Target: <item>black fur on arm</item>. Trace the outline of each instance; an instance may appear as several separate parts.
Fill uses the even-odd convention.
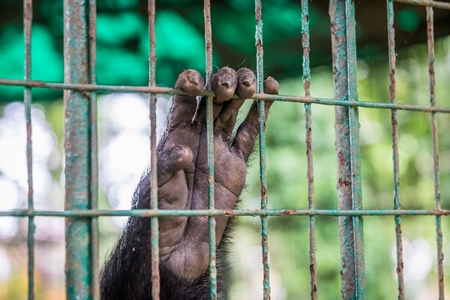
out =
[[[112,252],[107,259],[100,275],[101,281],[101,300],[136,300],[151,299],[152,284],[151,251],[151,222],[149,217],[129,217],[122,234]],[[210,290],[209,277],[209,269],[192,284],[186,284],[166,266],[165,261],[160,262],[160,299],[180,300],[209,299]],[[218,299],[227,299],[227,282],[230,266],[226,255],[230,244],[230,232],[229,227],[234,220],[230,219],[227,228],[219,245],[216,254],[217,274],[217,285]],[[133,209],[144,209],[149,208],[150,198],[150,173],[146,172],[142,177],[133,197]]]

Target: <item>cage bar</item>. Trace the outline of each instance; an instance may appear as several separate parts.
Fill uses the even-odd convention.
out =
[[[383,102],[364,101],[350,102],[346,100],[325,98],[323,97],[313,97],[281,95],[275,95],[256,93],[249,99],[260,100],[267,100],[283,102],[292,102],[316,104],[331,106],[354,107],[359,107],[379,109],[392,109],[409,111],[432,112],[450,114],[450,107],[444,106],[431,106],[407,104]],[[63,90],[69,89],[76,91],[91,91],[114,92],[137,93],[149,93],[175,95],[175,94],[184,95],[188,95],[179,89],[174,88],[139,86],[120,86],[93,84],[84,84],[62,83],[49,82],[33,80],[20,80],[0,78],[0,85],[30,87]],[[212,91],[205,91],[199,94],[202,96],[213,96]]]
[[[433,8],[427,5],[426,10],[427,29],[428,47],[428,65],[429,77],[430,99],[430,105],[434,107],[436,103],[435,98],[435,79],[434,60],[435,60],[434,53],[434,35],[433,12]],[[432,112],[431,115],[432,143],[434,174],[434,206],[437,211],[441,209],[440,197],[441,199],[440,188],[439,163],[438,134],[436,113]],[[444,262],[443,245],[443,237],[441,223],[441,216],[436,216],[435,224],[436,224],[437,261],[438,275],[438,283],[439,299],[442,300],[445,298],[444,281],[444,267],[443,260]]]
[[[32,92],[30,87],[24,87],[24,99],[26,128],[26,142],[27,172],[27,177],[28,191],[27,198],[29,215],[28,220],[27,247],[28,251],[28,299],[34,299],[34,267],[35,263],[34,256],[35,243],[34,236],[35,230],[34,217],[33,172],[32,130],[32,121],[31,117],[32,103]],[[32,0],[24,0],[24,16],[23,20],[24,24],[24,43],[25,47],[24,72],[24,80],[31,80],[31,45],[32,25],[33,9]]]
[[[214,159],[214,129],[213,96],[211,95],[207,97],[206,104],[207,151],[208,171],[208,207],[211,211],[215,209],[215,183],[214,174],[215,170]],[[208,219],[209,223],[209,258],[210,262],[209,266],[210,292],[210,299],[217,299],[217,279],[216,256],[216,221],[214,217],[210,216]],[[206,76],[206,90],[211,91],[212,59],[212,39],[211,16],[211,5],[209,0],[204,0],[204,16],[205,38]]]
[[[336,120],[335,121],[338,176],[338,204],[339,210],[351,210],[351,170],[349,158],[349,145],[348,110],[343,107],[335,107]],[[347,81],[346,51],[345,46],[341,41],[345,41],[345,27],[344,2],[333,0],[330,3],[331,31],[333,58],[333,72],[335,96],[336,99],[345,99],[347,95],[346,87]],[[354,292],[356,283],[354,279],[356,278],[354,261],[352,260],[354,239],[353,234],[353,225],[350,217],[339,217],[340,228],[341,250],[341,276],[342,282],[341,293],[343,299],[353,299],[357,297]]]
[[[313,165],[312,142],[312,112],[310,103],[304,104],[305,114],[305,136],[307,165],[307,173],[306,175],[308,183],[308,209],[310,210],[314,209],[314,203],[313,199],[314,195],[314,174]],[[311,97],[310,88],[311,77],[310,70],[310,60],[309,56],[310,50],[309,14],[309,5],[307,0],[302,0],[302,37],[303,59],[303,82],[305,97]],[[312,300],[317,300],[317,275],[316,248],[315,225],[315,216],[309,216],[308,220],[309,234],[309,252],[310,274],[310,286],[311,290],[310,295]]]
[[[156,94],[152,93],[149,95],[150,99],[149,103],[150,119],[150,165],[151,179],[150,183],[151,187],[150,199],[150,208],[158,211],[158,189],[157,166],[157,154],[156,131],[156,103],[157,99]],[[160,294],[159,243],[159,221],[158,216],[151,217],[151,260],[152,276],[151,280],[152,288],[152,299],[156,300],[160,300]],[[155,21],[156,15],[155,4],[155,0],[148,0],[148,17],[149,45],[149,87],[156,87],[156,36]]]
[[[265,124],[266,120],[265,109],[265,103],[262,99],[258,101],[259,119],[259,149],[261,196],[261,210],[267,210],[268,197],[267,196],[267,182],[266,159]],[[263,32],[262,9],[262,4],[260,0],[255,0],[255,10],[256,30],[255,35],[256,55],[257,69],[256,73],[257,81],[257,93],[264,93],[263,83],[264,81],[263,58]],[[261,216],[261,236],[263,275],[263,299],[270,299],[270,274],[268,236],[268,223],[267,216]]]
[[[346,108],[336,106],[336,118],[335,122],[338,175],[338,204],[339,210],[362,210],[361,195],[360,162],[359,143],[359,126],[357,109],[352,107]],[[341,1],[331,0],[330,7],[333,59],[333,71],[335,98],[352,102],[357,102],[356,76],[356,43],[354,9],[354,3],[350,1]],[[342,295],[343,299],[365,299],[365,283],[363,241],[362,220],[361,216],[356,217],[340,217],[341,261]]]
[[[362,210],[362,194],[361,171],[361,157],[360,150],[359,127],[360,129],[358,107],[349,107],[350,152],[352,209],[357,210]],[[354,0],[346,0],[345,4],[346,36],[348,81],[347,85],[348,101],[354,102],[358,102],[357,85],[357,64],[356,41],[356,31],[355,8]],[[363,218],[360,216],[353,216],[354,253],[356,282],[356,288],[355,292],[357,299],[366,299],[366,294],[364,250]]]
[[[393,0],[387,0],[388,38],[389,65],[390,87],[390,91],[391,103],[396,103],[396,80],[395,76],[396,68],[395,38],[394,15]],[[394,209],[401,210],[400,185],[399,152],[398,143],[397,110],[393,109],[391,113],[392,132],[393,166],[394,192],[394,204],[393,202]],[[398,285],[398,299],[403,300],[405,296],[404,297],[403,250],[401,220],[401,216],[394,216],[396,239],[396,269]]]
[[[15,210],[0,211],[0,217],[26,217],[31,216],[54,217],[60,217],[64,218],[75,217],[86,218],[95,216],[116,217],[126,217],[130,216],[139,217],[148,217],[157,216],[161,217],[174,216],[184,216],[188,217],[199,216],[284,216],[332,216],[336,217],[349,216],[450,216],[450,210],[441,209],[439,210],[433,209],[429,210],[403,209],[377,210],[351,210],[307,209],[302,210],[294,209],[218,209],[211,210],[207,209],[191,210],[154,210],[150,209],[128,210],[84,210],[74,209],[61,211],[49,210],[34,210],[33,214],[29,213],[27,209],[13,209]]]
[[[443,9],[450,9],[450,3],[446,2],[435,1],[423,0],[394,0],[394,1],[407,4],[417,5],[431,7]]]
[[[99,176],[98,155],[98,144],[97,99],[96,91],[92,91],[90,94],[90,121],[90,141],[91,145],[90,158],[91,162],[90,179],[90,209],[98,209],[98,180]],[[100,272],[99,255],[99,222],[98,217],[91,217],[91,232],[92,240],[91,244],[92,258],[91,264],[92,268],[92,279],[93,299],[100,299],[100,287],[99,276]],[[89,82],[95,85],[96,81],[96,33],[97,13],[96,0],[89,0],[89,68]]]
[[[91,97],[90,93],[70,90],[65,90],[64,94],[65,112],[65,186],[66,190],[65,209],[89,210],[91,205],[90,192],[91,150],[90,113]],[[66,299],[92,299],[92,241],[91,220],[78,216],[66,219]],[[66,83],[76,83],[87,84],[89,79],[89,46],[88,17],[89,11],[87,2],[80,3],[74,0],[65,0],[64,5],[64,79]]]

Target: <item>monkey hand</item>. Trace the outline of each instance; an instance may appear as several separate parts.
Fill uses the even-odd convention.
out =
[[[190,95],[175,95],[166,133],[158,147],[158,193],[159,209],[208,209],[208,175],[206,113],[206,101],[204,97],[197,106],[196,96],[204,90],[204,80],[196,70],[186,70],[180,74],[175,86]],[[256,77],[252,71],[243,67],[236,72],[226,66],[211,76],[211,86],[215,96],[213,101],[215,184],[215,208],[220,209],[233,209],[243,189],[246,177],[246,162],[253,149],[258,132],[258,104],[254,102],[245,119],[237,130],[233,139],[233,131],[239,109],[245,100],[256,92]],[[189,217],[175,216],[159,218],[160,244],[161,263],[187,283],[191,283],[206,271],[209,264],[209,252],[208,217]],[[219,243],[224,233],[228,220],[227,216],[218,216],[216,220],[216,243]],[[270,77],[264,81],[264,92],[270,94],[278,94],[279,85],[277,81]],[[273,101],[265,101],[266,114]]]

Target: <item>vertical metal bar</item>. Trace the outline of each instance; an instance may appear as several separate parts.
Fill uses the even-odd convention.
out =
[[[34,212],[33,185],[33,170],[32,166],[33,162],[32,149],[32,122],[31,118],[32,100],[32,93],[31,88],[24,87],[24,94],[26,126],[26,150],[27,164],[28,200],[28,210],[30,214],[28,221],[27,250],[28,248],[28,299],[34,299],[34,250],[35,246],[34,235],[35,231],[34,218],[33,214]],[[32,0],[24,0],[24,40],[25,48],[24,71],[24,80],[31,80],[31,43],[32,21],[33,11]]]
[[[349,107],[350,147],[350,157],[352,181],[352,210],[362,210],[362,205],[361,163],[359,130],[360,126],[358,118],[359,118],[358,107]],[[348,80],[348,101],[358,101],[357,86],[357,68],[356,33],[355,8],[354,0],[346,0],[346,36]],[[353,216],[354,244],[354,251],[356,283],[356,295],[357,299],[366,299],[364,249],[363,220],[362,216]]]
[[[98,138],[97,115],[97,95],[95,91],[91,91],[90,94],[90,130],[91,156],[90,197],[91,209],[98,209]],[[92,267],[92,277],[93,299],[100,299],[100,288],[99,275],[100,271],[99,258],[99,222],[98,217],[91,217],[91,231],[92,241],[91,245],[92,249],[92,259],[91,263]],[[96,84],[96,0],[89,0],[89,80],[92,84]]]
[[[215,207],[214,190],[214,153],[213,102],[213,97],[208,97],[206,105],[207,129],[207,143],[208,165],[208,206],[212,211]],[[217,299],[217,280],[216,257],[216,234],[215,230],[216,226],[216,222],[215,217],[209,217],[209,244],[210,266],[209,270],[210,272],[210,299]],[[206,0],[204,2],[205,39],[206,59],[206,88],[210,91],[210,80],[212,72],[212,33],[211,24],[210,1]]]
[[[435,76],[434,63],[435,59],[434,48],[434,35],[433,12],[433,8],[427,5],[426,10],[427,27],[428,47],[428,60],[429,66],[430,106],[436,106],[435,97]],[[434,202],[436,210],[441,210],[441,205],[440,200],[441,196],[440,192],[439,159],[438,139],[437,120],[435,112],[431,112],[432,141],[433,153],[434,179]],[[441,216],[436,216],[436,230],[437,252],[438,278],[439,299],[444,300],[444,267],[443,262],[444,258],[443,251],[443,240],[441,224]]]
[[[70,90],[64,90],[65,114],[65,188],[66,192],[65,209],[73,209],[86,210],[90,208],[90,176],[91,166],[90,109],[91,98],[89,93]],[[88,218],[66,218],[66,264],[65,268],[66,278],[66,299],[92,299],[91,277],[92,247],[91,223]],[[89,72],[88,25],[88,2],[76,0],[64,0],[64,79],[66,83],[84,84],[88,83]]]
[[[331,0],[329,10],[331,26],[334,90],[335,99],[347,99],[347,66],[346,62],[347,56],[345,46],[345,27],[344,2],[337,0]],[[349,142],[348,138],[349,134],[348,121],[348,108],[337,106],[335,108],[335,122],[337,161],[338,183],[337,181],[338,197],[338,206],[340,210],[347,210],[352,208],[351,201],[351,175]],[[341,289],[342,299],[355,299],[354,291],[356,283],[355,269],[353,257],[353,225],[351,217],[339,217],[340,233],[341,271],[341,275],[342,285]]]
[[[395,37],[393,0],[387,0],[388,36],[389,65],[390,87],[390,103],[396,103],[396,80],[395,76],[396,68]],[[393,109],[391,112],[392,134],[393,164],[394,188],[394,209],[398,210],[401,209],[400,186],[399,154],[398,143],[397,110]],[[397,263],[396,270],[398,282],[398,300],[404,300],[404,287],[403,264],[403,250],[402,239],[401,216],[395,216],[394,219],[395,223],[396,241],[396,257]]]
[[[151,183],[151,200],[150,207],[153,209],[158,209],[158,191],[157,168],[157,156],[156,133],[156,103],[157,99],[156,94],[150,94],[150,139]],[[158,217],[151,217],[151,234],[152,268],[152,299],[156,300],[160,299],[160,284],[159,261],[159,221]],[[156,86],[156,40],[155,19],[156,15],[155,6],[155,0],[148,0],[149,30],[149,38],[150,42],[149,49],[149,86]]]
[[[260,164],[261,201],[261,209],[267,209],[268,198],[267,195],[267,185],[266,156],[265,121],[266,119],[264,106],[266,105],[263,100],[258,100],[259,116],[259,142]],[[255,0],[255,13],[256,27],[255,38],[257,62],[257,92],[260,93],[264,92],[263,85],[264,80],[263,59],[263,32],[262,9],[262,4],[260,0]],[[261,232],[262,238],[261,242],[262,248],[263,278],[263,299],[270,299],[270,269],[268,257],[269,256],[268,239],[268,221],[267,216],[261,216]]]
[[[314,204],[313,200],[314,192],[314,173],[313,166],[312,143],[312,117],[311,104],[305,104],[305,138],[306,144],[307,166],[308,196],[308,209],[314,209]],[[311,95],[310,90],[310,82],[311,80],[309,55],[310,51],[309,28],[309,11],[308,0],[302,0],[302,37],[303,59],[303,83],[305,92],[305,96],[309,97]],[[310,275],[311,299],[313,300],[317,299],[317,284],[316,261],[316,249],[315,226],[315,216],[309,216],[309,240],[310,244],[309,249]]]
[[[354,108],[335,107],[336,118],[335,122],[338,177],[337,187],[338,191],[338,205],[340,210],[358,210],[362,208],[361,191],[358,110]],[[356,68],[356,43],[354,9],[354,1],[331,0],[329,8],[331,23],[331,32],[333,55],[333,71],[335,99],[351,101],[357,101]],[[342,294],[342,299],[365,299],[365,283],[362,217],[339,217],[340,226]]]

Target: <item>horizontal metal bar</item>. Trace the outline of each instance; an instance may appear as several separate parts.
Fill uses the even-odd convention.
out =
[[[450,210],[405,210],[401,209],[381,210],[334,210],[312,209],[300,210],[278,209],[244,209],[238,210],[226,209],[222,210],[218,209],[210,210],[155,210],[151,209],[133,210],[75,210],[55,211],[35,210],[32,214],[27,210],[18,210],[0,211],[0,217],[28,217],[32,216],[45,217],[78,217],[83,218],[103,216],[107,217],[120,216],[150,217],[157,216],[161,217],[170,216],[239,216],[338,216],[397,216],[401,215],[422,216],[450,216]]]
[[[443,113],[450,113],[450,107],[436,106],[428,106],[382,102],[358,101],[337,100],[328,98],[324,98],[301,96],[271,95],[262,93],[256,93],[250,99],[259,100],[267,100],[306,103],[338,106],[389,109]],[[177,94],[182,95],[188,95],[180,89],[159,87],[137,86],[118,86],[106,85],[84,84],[75,84],[57,83],[29,80],[17,80],[0,78],[0,85],[21,86],[25,87],[46,88],[64,90],[96,91],[115,92],[128,92],[143,93],[166,94],[173,95]],[[214,96],[213,92],[205,91],[199,95],[206,96]]]
[[[425,0],[394,0],[395,2],[399,2],[409,4],[416,5],[433,7],[443,9],[450,9],[450,3],[446,2],[431,1]]]

